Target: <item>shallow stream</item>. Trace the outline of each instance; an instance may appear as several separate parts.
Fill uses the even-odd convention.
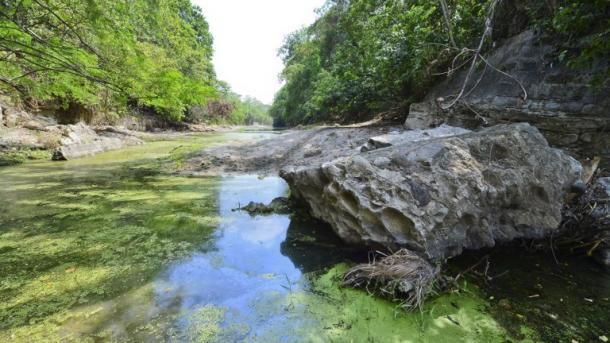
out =
[[[508,252],[507,248],[492,251],[487,275],[498,278],[468,277],[455,290],[432,299],[420,311],[406,313],[395,304],[360,291],[340,287],[340,276],[352,262],[367,260],[367,252],[348,249],[322,224],[300,216],[276,215],[254,217],[234,209],[251,201],[266,202],[288,193],[287,185],[277,177],[259,178],[255,176],[189,178],[173,174],[189,152],[222,142],[269,137],[271,132],[240,133],[181,136],[68,162],[35,162],[0,169],[0,342],[76,341],[191,342],[420,342],[599,341],[601,336],[610,337],[609,316],[610,277],[587,260],[560,256],[560,266],[545,254]],[[460,272],[477,261],[485,252],[470,253],[452,262],[449,268]]]

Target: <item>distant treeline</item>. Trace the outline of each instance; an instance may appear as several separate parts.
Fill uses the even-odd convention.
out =
[[[421,98],[430,87],[453,71],[455,66],[466,65],[473,54],[464,48],[475,49],[480,41],[491,4],[496,4],[493,33],[483,46],[483,51],[489,50],[495,42],[528,27],[536,27],[547,33],[561,45],[562,52],[558,59],[576,66],[610,56],[610,22],[609,18],[610,0],[517,0],[507,1],[485,0],[330,0],[319,10],[319,16],[315,23],[288,36],[280,52],[285,67],[281,75],[286,84],[277,94],[270,111],[276,126],[290,126],[320,122],[350,122],[367,119],[380,112],[391,111],[405,114],[409,104]]]
[[[119,1],[93,0],[0,0],[0,92],[7,93],[27,104],[55,108],[82,108],[109,116],[118,116],[140,109],[171,120],[180,121],[190,118],[238,124],[244,124],[248,120],[269,122],[265,106],[252,99],[242,100],[223,83],[217,80],[212,63],[213,41],[201,9],[192,5],[189,0],[141,0]]]

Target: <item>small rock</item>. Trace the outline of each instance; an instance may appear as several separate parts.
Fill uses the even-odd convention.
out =
[[[322,150],[318,148],[314,149],[310,149],[305,151],[303,156],[307,158],[317,156],[321,154],[322,152]]]
[[[610,177],[603,177],[597,179],[594,187],[600,191],[603,195],[609,198],[610,198]]]
[[[41,130],[43,129],[43,125],[40,125],[42,124],[38,122],[33,120],[31,120],[22,125],[24,128],[32,130]]]
[[[575,193],[579,195],[580,195],[586,192],[587,188],[587,186],[583,181],[579,180],[578,180],[572,185],[571,190],[571,192]]]
[[[269,205],[267,205],[260,203],[251,202],[247,205],[243,207],[239,208],[233,209],[233,211],[244,211],[248,212],[252,216],[258,215],[275,214],[288,214],[292,212],[291,204],[289,199],[284,197],[279,197],[274,199],[273,199]]]

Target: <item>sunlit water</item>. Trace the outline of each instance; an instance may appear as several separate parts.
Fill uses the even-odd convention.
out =
[[[603,317],[608,306],[604,301],[608,278],[598,276],[587,283],[596,287],[566,291],[564,295],[572,310],[593,319],[582,322],[575,318],[560,318],[559,324],[546,326],[561,332],[548,334],[543,323],[532,326],[537,312],[523,305],[532,291],[543,294],[545,290],[520,290],[531,283],[520,274],[515,286],[502,278],[499,282],[507,291],[465,284],[457,291],[432,299],[419,313],[405,313],[394,304],[359,291],[339,287],[341,275],[351,261],[366,259],[366,253],[349,250],[322,224],[303,217],[275,215],[253,217],[235,209],[252,201],[265,203],[288,192],[287,185],[277,177],[259,178],[255,176],[192,178],[176,176],[171,172],[182,163],[187,152],[227,141],[266,138],[274,133],[233,133],[180,137],[64,163],[40,162],[0,169],[0,321],[0,341],[30,342],[35,341],[228,342],[239,341],[288,342],[445,342],[534,341],[551,337],[595,338],[604,334]],[[494,292],[519,308],[504,311],[511,315],[498,314],[497,300],[487,299]],[[515,267],[510,258],[502,257],[492,271]],[[583,306],[577,301],[588,294],[596,303]],[[466,266],[473,263],[467,255],[462,262]],[[543,309],[557,314],[555,305]]]

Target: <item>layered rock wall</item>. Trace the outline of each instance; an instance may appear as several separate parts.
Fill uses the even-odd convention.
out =
[[[515,77],[525,87],[528,99],[524,99],[522,90],[517,82],[490,67],[485,68],[481,67],[471,78],[468,90],[480,79],[478,86],[456,106],[444,112],[438,105],[440,99],[449,100],[452,95],[457,94],[464,81],[466,74],[465,70],[434,88],[423,102],[412,105],[406,123],[407,128],[426,128],[444,123],[455,126],[473,128],[513,122],[528,122],[537,127],[545,136],[552,146],[564,148],[578,158],[600,156],[604,166],[610,167],[610,81],[594,83],[594,79],[603,75],[610,61],[600,61],[598,65],[591,65],[584,69],[571,69],[559,62],[559,51],[551,44],[546,43],[531,31],[526,31],[505,42],[488,57],[489,62],[495,67]]]
[[[62,160],[86,156],[131,145],[141,144],[144,142],[128,130],[124,130],[111,127],[102,127],[92,128],[83,123],[64,125],[58,124],[55,118],[41,115],[32,114],[14,107],[8,106],[0,100],[0,151],[11,151],[27,149],[34,150],[49,150],[54,151],[53,159]]]

